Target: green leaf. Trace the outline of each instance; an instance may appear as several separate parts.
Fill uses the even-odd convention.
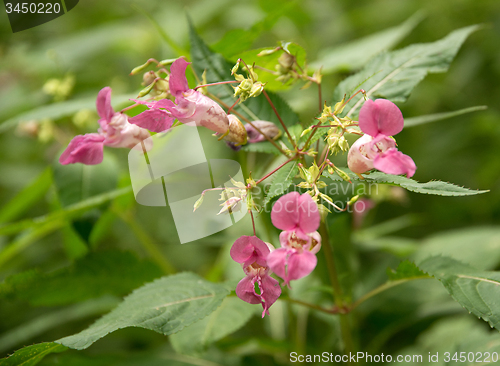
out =
[[[349,176],[353,182],[359,182],[383,184],[387,184],[404,188],[412,192],[427,194],[446,196],[464,196],[480,194],[488,192],[490,190],[473,190],[455,185],[447,182],[437,181],[432,181],[425,183],[421,183],[409,178],[402,176],[387,174],[378,171],[363,175],[364,179],[362,180],[355,174],[346,168],[342,168]],[[324,170],[323,175],[334,181],[343,181],[337,174],[330,174]]]
[[[28,320],[27,322],[5,332],[0,338],[0,352],[7,351],[20,344],[26,344],[28,340],[44,334],[50,330],[71,322],[97,316],[109,311],[113,308],[116,307],[120,300],[115,297],[106,296],[100,298],[91,300],[71,306],[44,313],[36,318]]]
[[[110,191],[84,200],[68,206],[63,209],[38,217],[0,226],[0,235],[10,235],[31,228],[38,228],[47,224],[59,222],[60,226],[64,224],[66,219],[75,217],[85,212],[101,205],[107,202],[132,193],[132,187],[131,186]],[[0,252],[0,262],[3,252]]]
[[[61,204],[65,207],[84,200],[96,195],[112,190],[117,187],[118,178],[118,169],[116,160],[110,155],[105,158],[102,163],[95,165],[76,164],[62,165],[56,160],[53,165],[54,177],[54,182],[56,186]]]
[[[419,263],[419,267],[425,272],[441,281],[452,297],[471,313],[478,317],[480,317],[498,330],[500,330],[500,272],[483,271],[479,271],[468,265],[449,257],[435,256],[427,259]]]
[[[281,152],[273,145],[270,142],[266,141],[262,141],[264,142],[253,143],[242,146],[242,151],[249,152],[254,152],[267,153],[277,155],[281,155]]]
[[[148,260],[140,260],[133,254],[128,252],[106,251],[98,253],[91,253],[87,256],[76,261],[74,265],[48,273],[42,273],[37,270],[32,270],[9,276],[0,286],[0,299],[7,299],[28,301],[32,306],[56,306],[69,304],[101,296],[106,294],[121,295],[126,294],[135,288],[162,275],[161,271],[155,264]]]
[[[490,270],[496,268],[500,261],[500,227],[484,227],[464,228],[435,234],[422,241],[418,247],[412,258],[418,262],[430,256],[443,255],[468,264],[475,268],[483,270]]]
[[[406,128],[428,123],[442,120],[450,118],[464,114],[482,110],[485,110],[489,107],[485,106],[476,106],[472,107],[466,108],[455,111],[439,113],[409,118],[404,119],[404,127]]]
[[[289,163],[276,172],[268,192],[264,201],[263,206],[270,202],[274,197],[279,196],[285,193],[292,184],[293,179],[298,173],[297,161],[292,161],[294,162]]]
[[[13,198],[0,209],[0,223],[11,221],[17,217],[43,197],[50,187],[52,183],[52,172],[50,168],[46,168],[41,174],[25,187]]]
[[[360,68],[376,55],[393,47],[409,34],[423,19],[423,15],[420,11],[401,24],[353,41],[342,45],[321,50],[318,56],[318,60],[310,64],[310,68],[316,69],[321,68],[322,74],[327,74],[338,71],[352,71]]]
[[[212,52],[199,36],[191,23],[190,26],[191,55],[194,69],[199,76],[206,70],[207,83],[230,80],[235,80],[231,75],[232,65],[226,61],[222,55]],[[245,103],[240,103],[234,109],[251,120],[262,120],[274,122],[277,126],[281,126],[279,121],[264,95],[262,94],[257,97],[248,99]],[[282,98],[274,93],[268,92],[269,97],[286,125],[291,126],[299,122],[299,118]],[[228,105],[232,105],[236,100],[233,96],[234,92],[232,87],[227,85],[219,85],[210,87],[209,91]],[[247,145],[255,145],[264,144],[264,143],[249,144],[242,147],[243,151],[262,151],[267,148],[260,146],[253,147]]]
[[[185,328],[181,331],[170,336],[170,341],[175,350],[180,353],[187,354],[202,352],[206,347],[243,327],[254,313],[255,307],[243,301],[236,297],[226,297],[223,301],[220,307],[210,315]]]
[[[478,30],[479,26],[475,25],[456,30],[441,40],[431,43],[411,45],[403,49],[381,54],[374,59],[360,72],[347,78],[338,85],[334,93],[333,101],[340,101],[345,94],[350,95],[360,88],[365,89],[368,97],[383,98],[393,101],[405,102],[413,88],[429,73],[445,73],[462,44],[471,33]],[[363,101],[363,97],[361,94],[346,105],[347,116],[356,116]]]
[[[149,329],[167,335],[175,333],[210,314],[217,309],[229,292],[225,287],[207,281],[192,273],[183,273],[161,278],[149,283],[138,289],[128,296],[124,300],[118,307],[97,321],[87,329],[75,335],[60,339],[56,342],[75,349],[86,349],[99,339],[116,330],[127,327],[139,327]]]
[[[35,365],[43,359],[47,355],[51,353],[58,353],[67,350],[67,347],[53,342],[46,343],[42,343],[29,346],[23,348],[17,351],[12,355],[6,358],[0,359],[0,366],[31,366]]]
[[[281,16],[289,9],[291,4],[285,4],[280,9],[267,15],[263,20],[256,22],[249,30],[238,29],[234,29],[227,32],[216,44],[212,45],[214,51],[221,54],[229,59],[235,58],[235,59],[239,58],[239,54],[249,49],[252,45],[260,36],[262,32],[270,30]]]
[[[56,120],[66,116],[70,116],[83,109],[89,109],[94,110],[96,101],[97,94],[96,96],[89,98],[85,98],[50,104],[42,106],[20,114],[9,119],[0,124],[0,133],[3,133],[18,125],[21,122],[34,120],[39,121],[45,118],[48,118],[52,120]],[[137,96],[136,94],[131,94],[127,95],[117,95],[112,97],[112,102],[115,106],[123,103]],[[98,126],[96,122],[96,130]]]
[[[418,268],[414,263],[409,261],[410,260],[406,260],[401,262],[398,266],[396,270],[388,268],[387,273],[390,281],[394,281],[406,279],[410,279],[418,277],[418,278],[427,277],[427,275]]]

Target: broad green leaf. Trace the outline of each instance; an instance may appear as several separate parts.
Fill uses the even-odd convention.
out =
[[[260,36],[262,32],[270,30],[281,16],[289,9],[291,4],[286,4],[276,11],[269,14],[262,20],[257,22],[247,30],[241,29],[234,29],[227,32],[216,44],[212,45],[213,50],[218,53],[229,59],[235,58],[235,59],[239,58],[239,54],[249,49],[252,45]]]
[[[231,73],[232,65],[226,61],[222,55],[212,52],[199,36],[191,24],[190,29],[191,55],[194,69],[199,77],[206,70],[207,83],[211,83],[220,81],[235,80]],[[243,103],[238,104],[234,109],[251,120],[262,120],[274,122],[277,126],[281,126],[279,121],[273,110],[264,95],[262,94],[257,97],[249,99]],[[299,118],[282,98],[274,93],[268,92],[269,97],[286,125],[289,126],[299,123]],[[234,92],[232,87],[228,85],[217,85],[219,86],[208,87],[208,91],[216,96],[230,107],[236,100],[233,96]],[[243,150],[248,149],[244,145]]]
[[[32,306],[56,306],[69,304],[108,294],[119,295],[124,295],[146,282],[163,275],[161,271],[155,264],[148,260],[139,260],[133,253],[112,251],[91,253],[87,256],[78,260],[71,266],[47,273],[42,273],[37,270],[31,270],[10,276],[0,285],[0,299],[11,299],[28,301]]]
[[[83,109],[88,109],[95,110],[95,106],[97,94],[92,97],[66,101],[45,105],[39,107],[12,117],[0,124],[0,133],[3,133],[15,127],[18,123],[32,120],[39,121],[46,118],[56,120],[66,116],[70,116]],[[117,106],[126,102],[132,98],[136,98],[137,94],[130,94],[128,95],[113,95],[112,100],[113,105]],[[96,131],[98,127],[97,120],[96,122]]]
[[[183,329],[183,330],[170,336],[170,341],[175,350],[180,353],[187,354],[202,352],[206,347],[243,327],[254,313],[255,307],[243,301],[236,297],[226,297],[223,301],[220,307],[208,316]]]
[[[50,168],[47,168],[35,179],[25,187],[14,197],[0,209],[0,223],[11,221],[17,217],[43,197],[50,187],[52,183],[52,172]]]
[[[29,346],[23,348],[17,351],[12,355],[6,358],[0,359],[0,366],[34,366],[39,362],[47,355],[51,353],[58,353],[67,350],[67,347],[53,342],[49,342],[47,343],[42,343]]]
[[[397,102],[405,102],[413,88],[429,73],[445,73],[462,44],[471,33],[477,30],[479,26],[468,26],[454,31],[444,38],[433,43],[415,44],[399,50],[381,54],[375,58],[360,72],[347,78],[338,85],[334,93],[333,101],[340,101],[345,94],[351,95],[361,88],[365,89],[367,97],[388,99]],[[363,97],[361,94],[346,105],[347,116],[356,116],[363,101]]]
[[[381,52],[391,49],[410,33],[421,21],[423,17],[422,13],[417,13],[401,24],[339,46],[328,48],[321,50],[316,61],[310,64],[310,68],[317,69],[321,68],[322,74],[328,74],[337,71],[350,71],[358,69],[365,65],[368,61]]]
[[[276,155],[281,155],[281,152],[273,145],[270,142],[266,141],[262,141],[264,142],[253,143],[242,146],[242,150],[246,152],[255,152],[268,153]]]
[[[54,182],[57,189],[60,201],[63,207],[80,202],[93,196],[115,189],[118,181],[118,169],[116,160],[110,155],[105,158],[101,163],[96,165],[74,164],[62,165],[56,160],[53,165]]]
[[[27,343],[28,340],[41,335],[50,330],[61,326],[61,325],[91,317],[97,316],[109,311],[119,303],[119,298],[106,296],[101,298],[91,300],[71,306],[45,313],[20,325],[13,329],[10,329],[0,337],[0,352],[4,352],[18,345]]]
[[[438,121],[450,118],[464,114],[487,109],[487,106],[477,106],[461,109],[456,111],[439,113],[409,118],[404,119],[404,127],[411,127],[432,122]]]
[[[418,247],[418,249],[411,258],[418,262],[428,257],[438,255],[443,255],[468,264],[475,268],[483,270],[490,270],[496,268],[500,262],[500,227],[482,227],[464,228],[435,234],[424,239]]]
[[[396,270],[388,268],[387,273],[390,281],[394,281],[407,279],[427,277],[427,275],[423,272],[412,262],[405,260],[399,264]]]
[[[349,176],[352,182],[359,182],[383,184],[387,184],[404,188],[412,192],[427,194],[447,196],[464,196],[480,194],[488,192],[490,190],[473,190],[455,185],[450,183],[439,181],[432,181],[425,183],[421,183],[409,178],[402,176],[388,174],[376,171],[368,174],[363,174],[364,179],[362,180],[355,174],[346,168],[342,168]],[[323,175],[335,181],[343,181],[337,174],[330,174],[324,170]]]
[[[167,335],[175,333],[210,314],[217,309],[229,292],[225,287],[207,281],[192,273],[183,273],[160,278],[137,289],[131,294],[115,309],[97,321],[87,329],[75,335],[60,339],[55,341],[67,347],[77,349],[86,349],[99,339],[116,330],[127,327],[139,327],[149,329]]]
[[[456,301],[471,313],[478,317],[480,317],[494,327],[500,330],[500,272],[484,271],[479,271],[464,263],[448,257],[434,256],[419,262],[419,267],[425,272],[441,281],[445,288]]]
[[[273,179],[268,192],[264,201],[263,206],[270,202],[274,197],[284,194],[292,183],[293,179],[298,173],[297,161],[292,161],[294,162],[289,163],[276,172]]]

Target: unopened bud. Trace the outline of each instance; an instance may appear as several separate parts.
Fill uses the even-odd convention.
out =
[[[289,70],[292,66],[295,61],[295,57],[291,55],[288,53],[284,52],[279,58],[278,61],[281,66],[285,69]]]
[[[153,81],[152,83],[140,91],[138,95],[139,98],[143,97],[149,94],[155,85],[156,83],[156,81]]]
[[[195,212],[201,205],[203,203],[204,195],[202,194],[200,198],[195,202],[193,212]]]
[[[266,140],[265,136],[271,139],[276,140],[281,136],[282,132],[274,123],[266,121],[252,121],[252,124],[245,124],[245,128],[247,132],[248,140],[249,143],[255,143],[260,142]],[[260,132],[256,130],[259,128]],[[264,135],[261,134],[261,131]]]
[[[231,70],[231,75],[235,74],[238,70],[240,65],[241,59],[238,59],[236,64],[235,64]]]
[[[280,47],[276,47],[278,48],[271,49],[267,49],[260,51],[257,55],[258,57],[265,56],[272,54],[276,52],[282,48]]]
[[[247,132],[244,126],[238,118],[234,114],[230,114],[226,117],[228,117],[229,123],[229,129],[228,133],[224,138],[225,140],[230,141],[236,143],[236,146],[243,145],[247,143]]]
[[[141,84],[145,86],[149,85],[154,82],[154,81],[157,77],[156,73],[153,71],[149,71],[143,74],[143,84]]]

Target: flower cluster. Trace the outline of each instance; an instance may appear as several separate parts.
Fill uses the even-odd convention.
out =
[[[320,217],[317,205],[307,193],[301,195],[297,192],[292,192],[283,196],[274,204],[271,215],[272,222],[277,228],[284,230],[280,235],[281,248],[275,250],[271,245],[267,245],[263,241],[256,237],[243,236],[236,240],[232,247],[230,252],[232,259],[241,264],[246,275],[239,283],[236,289],[236,293],[239,298],[251,304],[261,303],[264,309],[262,316],[268,313],[269,308],[282,293],[277,281],[270,276],[271,271],[283,279],[285,285],[290,285],[290,281],[299,279],[309,275],[316,266],[317,260],[315,255],[321,247],[321,238],[317,230],[320,223]],[[259,291],[256,291],[255,284],[257,282]]]
[[[111,87],[104,87],[98,94],[96,103],[97,111],[100,117],[98,133],[91,133],[74,137],[60,157],[59,161],[62,165],[77,163],[81,163],[89,165],[93,165],[101,163],[103,159],[103,149],[104,145],[114,147],[132,148],[142,141],[150,137],[150,133],[145,129],[130,123],[128,117],[122,113],[115,113],[111,105]],[[151,147],[146,146],[146,150]]]

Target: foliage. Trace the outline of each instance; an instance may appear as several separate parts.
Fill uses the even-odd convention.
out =
[[[499,274],[498,183],[498,85],[496,31],[477,24],[492,22],[500,11],[499,4],[466,1],[459,5],[413,0],[397,5],[390,1],[355,6],[346,1],[284,2],[277,0],[240,3],[223,0],[153,3],[140,0],[134,3],[81,5],[54,21],[17,34],[0,25],[9,42],[1,43],[0,95],[5,106],[0,111],[0,290],[0,365],[70,364],[75,365],[196,365],[289,364],[291,351],[305,354],[362,352],[409,355],[427,354],[500,352]],[[175,60],[183,55],[191,64],[186,73],[190,89],[202,84],[235,81],[232,70],[255,83],[253,72],[264,88],[242,103],[234,97],[235,82],[197,89],[226,111],[230,109],[243,122],[266,120],[281,132],[267,141],[245,144],[235,153],[203,127],[198,127],[213,184],[207,189],[221,191],[213,181],[214,159],[234,159],[241,165],[242,181],[230,176],[233,187],[223,190],[220,198],[229,208],[231,228],[185,245],[178,245],[175,214],[170,207],[146,207],[135,202],[125,149],[104,148],[104,161],[97,165],[60,165],[58,158],[73,136],[97,131],[96,93],[107,84],[113,88],[113,109],[128,107],[143,88],[160,92],[161,85],[140,85],[143,72],[154,70],[156,79],[165,78],[172,62],[151,62],[140,72],[127,78],[129,71],[150,58]],[[278,271],[258,277],[262,264],[247,266],[232,262],[229,248],[239,236],[254,235],[290,256],[305,245],[298,239],[290,249],[282,241],[292,230],[278,231],[270,213],[278,200],[292,190],[311,197],[321,212],[321,247],[313,273],[280,288],[281,295],[261,320],[265,287],[255,281],[253,305],[243,301],[236,284],[246,279],[276,281]],[[415,178],[370,169],[357,175],[346,167],[346,154],[360,133],[359,112],[365,98],[396,101],[405,115],[404,130],[398,137],[397,148],[412,156],[418,168]],[[51,95],[47,89],[66,80],[76,81],[68,90]],[[189,156],[178,150],[162,159],[189,160]],[[136,116],[147,107],[124,108],[125,115]],[[242,205],[256,215],[242,219],[237,209]],[[312,226],[300,214],[296,225]],[[397,12],[379,11],[393,6]],[[449,364],[441,356],[438,364]]]

